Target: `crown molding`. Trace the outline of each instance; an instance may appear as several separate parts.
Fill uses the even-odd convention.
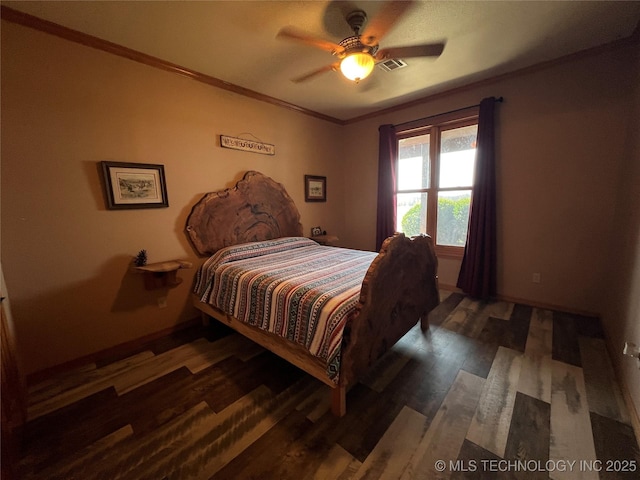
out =
[[[1,19],[56,36],[60,38],[122,57],[156,68],[181,75],[206,84],[257,100],[333,123],[343,125],[344,121],[287,102],[222,80],[132,49],[60,25],[16,10],[6,6],[1,5]]]

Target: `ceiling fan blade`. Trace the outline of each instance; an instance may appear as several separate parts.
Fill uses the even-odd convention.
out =
[[[361,42],[366,45],[371,46],[377,45],[385,34],[391,29],[404,13],[410,8],[414,1],[406,1],[388,0],[380,9],[376,15],[372,19],[368,21],[364,30],[361,34]]]
[[[433,43],[435,44],[430,44],[410,46],[385,48],[378,51],[376,55],[376,60],[378,61],[393,58],[429,57],[436,57],[442,54],[445,44],[443,43]]]
[[[330,41],[319,38],[290,26],[281,29],[277,34],[277,38],[281,38],[303,42],[307,44],[330,52],[339,54],[343,52],[344,48],[338,44]]]
[[[333,70],[337,70],[340,65],[338,61],[337,63],[331,64],[312,71],[306,74],[296,78],[292,79],[292,82],[296,83],[300,83],[308,80],[320,74]]]

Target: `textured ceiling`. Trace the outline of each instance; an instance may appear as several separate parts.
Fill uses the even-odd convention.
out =
[[[356,85],[331,70],[304,83],[294,84],[291,79],[336,61],[330,53],[306,45],[275,38],[280,28],[290,25],[336,43],[352,33],[344,18],[351,10],[362,9],[372,19],[383,3],[379,1],[81,1],[21,2],[3,1],[2,5],[170,62],[189,69],[339,120],[351,119],[456,87],[553,59],[630,36],[640,21],[640,2],[583,1],[500,1],[417,1],[380,43],[383,48],[445,41],[445,49],[439,58],[408,58],[406,68],[389,73],[376,67],[371,76]]]

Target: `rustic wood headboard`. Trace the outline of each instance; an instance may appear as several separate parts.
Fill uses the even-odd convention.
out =
[[[208,193],[193,207],[186,224],[186,230],[195,249],[201,256],[207,256],[226,246],[290,236],[302,236],[302,226],[298,209],[282,184],[256,171],[248,171],[235,187],[215,192]]]

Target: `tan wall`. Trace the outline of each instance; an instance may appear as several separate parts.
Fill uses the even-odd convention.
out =
[[[305,233],[315,224],[338,234],[344,230],[342,161],[339,126],[238,95],[10,23],[2,21],[2,261],[26,372],[30,373],[168,328],[196,316],[187,301],[193,270],[177,274],[187,281],[170,291],[144,291],[142,277],[128,272],[130,260],[140,249],[147,249],[150,262],[180,258],[198,261],[182,229],[192,204],[206,192],[232,186],[246,170],[259,170],[284,184],[300,209]],[[121,211],[106,210],[97,165],[102,160],[164,164],[166,173],[170,208]],[[277,147],[274,157],[219,148],[218,134],[237,136],[248,132]],[[328,202],[304,203],[303,174],[328,176]],[[168,306],[162,309],[156,305],[160,296],[167,296]]]
[[[345,239],[349,246],[371,249],[375,239],[375,211],[377,180],[377,130],[379,125],[387,123],[395,124],[476,104],[485,96],[504,96],[505,102],[497,108],[498,292],[503,296],[580,311],[600,312],[602,307],[604,274],[612,253],[609,247],[613,209],[619,178],[620,163],[625,153],[626,125],[630,115],[629,100],[632,78],[628,69],[630,49],[576,60],[470,89],[406,109],[349,125],[346,129],[346,155],[350,160],[345,177],[358,179],[353,188],[345,192],[347,215],[354,228]],[[441,259],[439,277],[442,284],[455,285],[460,261]],[[532,283],[533,272],[541,273],[541,284]]]
[[[640,81],[637,81],[631,103],[634,109],[633,115],[628,123],[621,127],[628,134],[627,141],[629,154],[625,156],[619,180],[619,187],[614,218],[614,233],[610,250],[611,263],[605,279],[605,302],[602,318],[609,340],[612,356],[636,406],[636,412],[640,413],[640,380],[638,360],[622,355],[624,343],[628,341],[640,345]],[[640,48],[634,60],[629,62],[629,70],[636,79],[640,79]]]

